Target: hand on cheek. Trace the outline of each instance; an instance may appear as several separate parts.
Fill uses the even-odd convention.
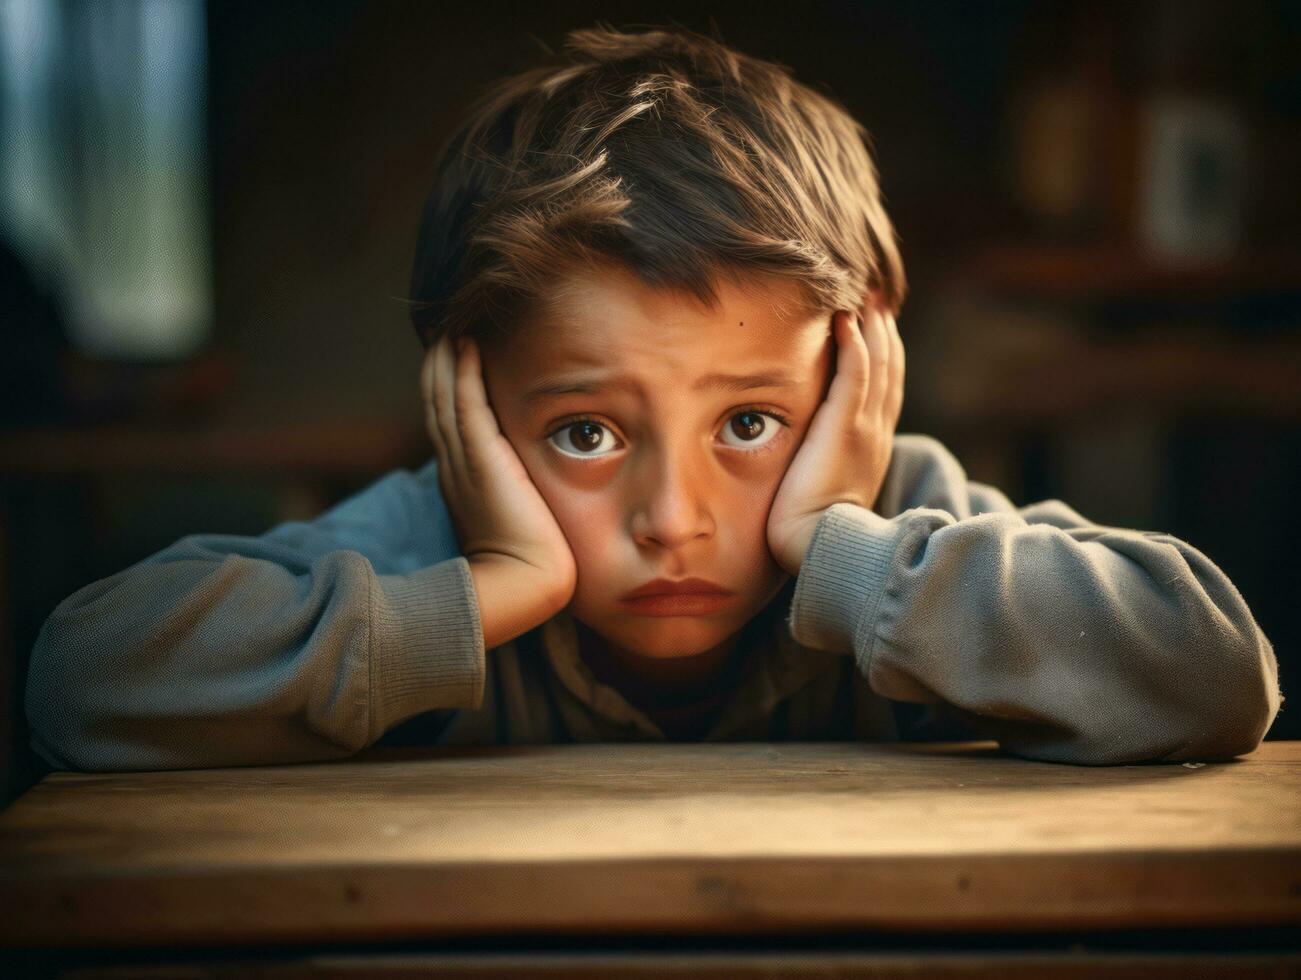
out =
[[[452,520],[460,549],[474,570],[488,564],[509,568],[518,580],[529,576],[555,592],[554,602],[563,607],[576,585],[576,561],[564,533],[514,447],[503,433],[487,394],[479,345],[472,337],[459,346],[443,334],[426,353],[420,374],[427,431],[435,447],[440,492]]]
[[[902,408],[904,375],[904,350],[893,315],[867,302],[856,314],[838,310],[833,317],[833,334],[836,344],[835,374],[826,397],[814,415],[798,451],[784,475],[770,509],[767,524],[768,546],[775,560],[792,576],[798,575],[818,518],[831,505],[847,501],[869,509],[875,505],[891,460],[894,434]]]

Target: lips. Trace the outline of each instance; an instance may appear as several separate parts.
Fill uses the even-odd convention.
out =
[[[675,594],[661,594],[642,597],[623,601],[624,608],[631,613],[642,616],[659,617],[687,617],[692,618],[718,615],[735,609],[741,600],[734,594],[691,592],[680,592]]]
[[[625,600],[631,600],[653,596],[708,595],[715,596],[731,595],[731,591],[718,584],[702,579],[693,577],[679,580],[657,579],[640,586],[621,597]]]

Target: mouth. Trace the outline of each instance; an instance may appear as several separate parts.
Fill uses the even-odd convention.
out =
[[[623,600],[624,605],[632,611],[642,615],[653,616],[695,616],[706,615],[728,609],[738,598],[735,594],[716,592],[682,592],[647,595]]]
[[[632,590],[621,597],[625,602],[655,597],[688,595],[695,596],[731,596],[731,591],[716,583],[693,576],[678,580],[657,578]]]

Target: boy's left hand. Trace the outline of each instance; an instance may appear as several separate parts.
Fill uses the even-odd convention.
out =
[[[831,505],[845,501],[870,509],[875,505],[892,456],[894,433],[902,408],[905,354],[893,315],[869,298],[856,314],[838,310],[833,316],[832,330],[837,350],[836,372],[826,398],[815,413],[801,445],[783,477],[769,512],[766,531],[769,548],[777,562],[791,575],[797,577],[820,515]]]

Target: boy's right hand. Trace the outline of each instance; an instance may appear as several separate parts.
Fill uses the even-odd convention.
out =
[[[459,355],[444,335],[426,353],[421,372],[426,427],[436,450],[439,484],[462,548],[474,576],[485,627],[486,648],[525,632],[568,604],[576,586],[576,562],[564,534],[509,441],[501,431],[485,392],[479,348],[473,338],[467,338]]]

